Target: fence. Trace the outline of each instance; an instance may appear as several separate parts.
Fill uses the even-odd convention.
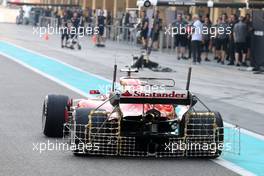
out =
[[[47,26],[53,27],[57,27],[58,25],[58,19],[53,17],[49,17],[41,16],[39,18],[39,26],[42,27],[49,27]]]
[[[141,41],[140,40],[140,31],[132,25],[128,26],[111,25],[107,25],[106,24],[104,37],[108,40],[117,41],[115,42],[122,43],[133,46],[140,46]],[[173,53],[174,51],[174,37],[171,35],[167,34],[163,31],[160,31],[160,33],[158,43],[158,50],[161,52],[169,52]],[[40,16],[39,19],[39,26],[42,27],[47,27],[48,25],[51,27],[57,27],[58,25],[58,19],[53,17],[48,17]],[[92,28],[96,27],[95,24],[90,23],[86,23],[85,26],[88,27],[92,27]]]
[[[126,44],[135,46],[140,44],[140,31],[136,29],[138,28],[133,27],[121,26],[109,25],[105,27],[106,31],[105,35],[106,39],[116,41],[119,43],[126,43]],[[158,43],[158,50],[161,52],[174,52],[174,37],[171,35],[167,34],[166,35],[164,31],[160,31],[160,33]]]
[[[106,28],[106,32],[105,37],[110,40],[117,41],[118,43],[122,42],[126,43],[130,45],[137,45],[138,43],[138,32],[136,28],[132,27],[123,26],[107,25]]]

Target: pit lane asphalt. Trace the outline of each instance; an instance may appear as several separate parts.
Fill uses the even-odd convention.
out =
[[[41,132],[41,111],[43,98],[50,92],[66,94],[72,97],[79,97],[81,96],[29,70],[0,55],[0,97],[1,101],[0,108],[1,115],[0,132],[0,171],[1,175],[58,175],[91,175],[95,176],[100,175],[125,175],[129,176],[136,175],[156,176],[183,175],[218,175],[236,175],[235,173],[208,160],[195,160],[179,159],[175,160],[169,159],[147,159],[125,158],[97,157],[75,157],[68,151],[45,151],[42,153],[34,149],[34,145],[38,143],[56,142],[56,139],[45,138]],[[57,142],[63,142],[61,139]]]

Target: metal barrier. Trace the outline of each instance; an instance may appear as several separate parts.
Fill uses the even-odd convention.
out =
[[[141,42],[140,37],[140,31],[136,28],[133,26],[126,26],[110,25],[106,25],[105,28],[105,32],[104,36],[106,40],[116,41],[117,43],[121,43],[132,46],[136,46],[140,47]],[[158,46],[158,51],[163,52],[175,53],[174,52],[175,49],[174,44],[174,38],[171,34],[166,34],[165,31],[161,30],[159,35]],[[58,24],[58,19],[51,17],[40,17],[39,23],[41,27],[45,27],[49,26],[56,27]],[[91,23],[85,23],[84,26],[85,28],[89,27],[93,29],[95,29],[96,25],[97,24]],[[92,34],[87,35],[91,37]]]
[[[140,32],[137,28],[133,27],[121,26],[111,25],[107,25],[105,28],[106,35],[105,33],[105,35],[106,39],[114,41],[117,41],[118,43],[122,43],[121,42],[126,44],[135,46],[141,43],[140,36]],[[168,34],[166,34],[163,30],[161,31],[160,31],[158,43],[158,50],[161,52],[167,52],[174,53],[175,48],[174,45],[174,38],[172,35]]]
[[[108,40],[116,41],[116,42],[134,46],[140,46],[141,42],[140,37],[140,31],[136,28],[133,26],[126,26],[110,25],[106,25],[105,28],[105,32],[104,37]],[[164,30],[161,30],[159,36],[158,44],[158,48],[157,49],[161,52],[165,52],[174,53],[175,49],[174,44],[174,38],[171,34],[166,34]],[[39,26],[42,27],[58,27],[58,19],[53,17],[49,17],[41,16],[39,18]],[[93,29],[97,26],[93,23],[85,23],[84,27],[92,27]]]
[[[165,31],[160,31],[159,40],[159,51],[162,52],[166,51],[167,52],[174,53],[175,47],[174,40],[176,39],[172,36],[174,35],[166,34]]]
[[[41,16],[39,18],[39,26],[42,27],[49,27],[47,26],[54,27],[58,27],[58,19],[53,17],[49,17]]]
[[[108,25],[105,27],[106,31],[106,38],[110,40],[117,41],[118,43],[122,42],[126,43],[130,45],[136,45],[137,43],[137,29],[133,27],[123,26]]]

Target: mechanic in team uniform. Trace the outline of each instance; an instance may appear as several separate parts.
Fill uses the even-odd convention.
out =
[[[25,12],[22,7],[21,7],[19,11],[19,14],[16,18],[16,24],[23,24],[23,21]]]
[[[232,14],[230,17],[229,25],[231,30],[231,34],[229,36],[229,46],[228,51],[229,61],[228,65],[234,65],[235,59],[235,44],[234,40],[233,29],[235,25],[238,21],[237,16],[236,14]]]
[[[102,10],[100,10],[100,13],[98,17],[97,18],[97,23],[99,30],[98,38],[97,42],[97,46],[101,47],[105,46],[104,43],[103,38],[105,30],[106,18],[104,15],[104,11]]]
[[[248,31],[247,24],[243,22],[244,18],[243,17],[239,17],[239,22],[235,24],[233,31],[234,39],[235,43],[235,47],[236,53],[235,51],[236,66],[240,66],[239,57],[240,53],[242,53],[242,64],[243,66],[247,66],[246,61],[247,47],[246,42],[247,44],[247,35],[246,35]]]
[[[156,12],[153,22],[153,26],[151,32],[151,48],[153,44],[153,48],[155,51],[158,47],[158,45],[159,35],[162,28],[162,19],[160,18],[159,11],[156,11]]]
[[[211,40],[211,32],[210,34],[212,24],[208,16],[205,16],[204,20],[203,29],[204,30],[208,31],[208,32],[203,34],[203,52],[205,56],[205,59],[203,60],[207,61],[211,61],[208,59],[208,55],[211,43],[210,44]]]
[[[191,57],[192,50],[191,41],[191,28],[193,24],[192,18],[191,14],[187,14],[186,16],[187,28],[188,37],[187,41],[188,55],[188,59],[192,58]]]
[[[141,31],[140,34],[141,39],[142,43],[142,49],[147,49],[148,45],[148,40],[149,24],[149,20],[147,16],[145,11],[143,11],[141,12],[141,16],[140,31]]]
[[[76,34],[74,34],[70,37],[79,37],[75,35],[78,35],[78,30],[80,26],[81,22],[79,16],[77,12],[75,12],[74,11],[73,16],[71,19],[72,24],[76,31]]]
[[[253,30],[253,26],[251,16],[250,14],[246,14],[244,22],[246,23],[248,31],[247,30],[246,37],[246,41],[247,41],[249,42],[246,42],[247,52],[247,59],[249,59],[250,61],[251,55],[251,37]]]
[[[76,44],[80,50],[81,49],[81,45],[80,45],[78,36],[81,31],[80,32],[79,28],[81,25],[81,21],[82,21],[80,16],[77,11],[75,11],[72,16],[71,21],[72,25],[70,33],[70,48],[73,49]]]
[[[225,14],[223,14],[221,18],[221,21],[219,25],[217,26],[224,32],[218,33],[218,43],[217,41],[216,45],[216,49],[220,52],[219,54],[218,63],[221,62],[224,66],[227,51],[228,47],[228,39],[229,37],[227,33],[227,29],[229,25],[228,26],[227,19],[227,15]],[[217,31],[219,32],[221,30]]]
[[[63,15],[60,20],[61,26],[62,27],[61,30],[61,47],[64,48],[67,44],[68,41],[70,37],[70,33],[71,27],[72,26],[70,18],[68,13],[67,12],[66,10],[63,14]]]
[[[177,16],[177,20],[171,24],[174,29],[174,47],[176,47],[177,55],[178,60],[183,59],[188,59],[185,56],[185,49],[188,43],[188,34],[186,30],[188,25],[188,23],[182,18],[182,14],[178,14]]]

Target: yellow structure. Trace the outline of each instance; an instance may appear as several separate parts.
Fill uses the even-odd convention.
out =
[[[103,9],[109,11],[113,14],[114,17],[116,17],[117,13],[120,12],[124,12],[126,8],[134,8],[138,7],[136,5],[137,0],[25,0],[27,1],[34,2],[39,1],[42,3],[50,3],[69,4],[78,4],[84,9],[90,8],[91,9]]]
[[[112,12],[113,16],[116,17],[118,12],[123,12],[127,9],[125,8],[134,8],[138,7],[136,5],[137,0],[80,0],[80,5],[81,5],[83,9],[89,8],[96,9],[103,9]]]

